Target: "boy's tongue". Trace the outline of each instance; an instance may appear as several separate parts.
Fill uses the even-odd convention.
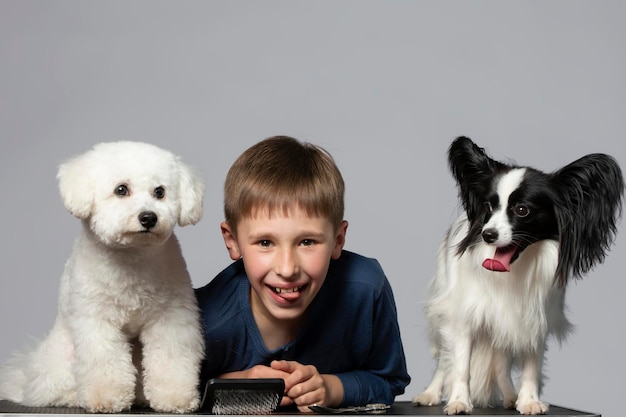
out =
[[[287,301],[293,301],[298,299],[301,295],[301,289],[304,287],[292,288],[286,288],[272,287],[271,289],[274,293],[276,297],[280,298]]]
[[[278,294],[278,296],[286,300],[291,301],[298,299],[300,297],[300,293],[299,291],[297,292],[290,292],[282,293]]]
[[[517,248],[515,245],[511,245],[501,248],[497,248],[495,253],[494,258],[489,258],[485,259],[482,265],[485,268],[492,271],[501,272],[509,272],[511,259],[515,253]]]

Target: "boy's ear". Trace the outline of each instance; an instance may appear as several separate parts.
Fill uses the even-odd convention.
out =
[[[241,258],[241,253],[238,247],[236,239],[231,229],[230,225],[226,222],[222,222],[220,226],[222,234],[228,253],[232,260],[237,260]]]
[[[348,222],[345,220],[343,220],[335,235],[335,245],[331,256],[333,260],[334,259],[338,259],[340,256],[342,251],[345,244],[346,235],[348,226]]]

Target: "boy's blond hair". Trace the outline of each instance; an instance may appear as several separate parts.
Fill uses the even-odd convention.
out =
[[[290,215],[289,210],[297,207],[309,215],[327,218],[337,230],[340,226],[344,215],[344,180],[331,155],[321,147],[286,136],[275,136],[266,139],[250,147],[234,162],[227,175],[224,188],[224,208],[225,220],[235,232],[240,219],[253,217],[259,212],[267,212],[271,217],[278,209],[282,215]]]

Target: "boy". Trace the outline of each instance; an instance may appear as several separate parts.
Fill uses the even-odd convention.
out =
[[[392,403],[396,395],[402,394],[409,382],[392,291],[378,262],[343,250],[348,223],[344,219],[344,181],[331,156],[321,148],[289,137],[272,137],[258,143],[243,153],[229,170],[224,187],[225,220],[221,225],[223,238],[233,263],[206,286],[196,291],[203,318],[207,350],[203,373],[206,378],[282,378],[285,382],[285,394],[280,405],[295,404],[300,411],[309,412],[308,406],[314,404],[330,406],[361,405],[368,403]]]

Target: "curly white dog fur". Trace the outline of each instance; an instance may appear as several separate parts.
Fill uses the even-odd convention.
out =
[[[176,222],[181,226],[198,223],[202,215],[203,182],[174,154],[149,144],[137,142],[100,143],[87,152],[60,165],[57,178],[64,206],[84,224],[61,278],[58,314],[52,330],[39,345],[28,351],[19,352],[0,369],[0,398],[31,406],[58,406],[81,407],[90,412],[119,412],[136,404],[147,405],[160,412],[191,412],[199,407],[199,372],[204,349],[196,300],[179,244],[173,232]]]

